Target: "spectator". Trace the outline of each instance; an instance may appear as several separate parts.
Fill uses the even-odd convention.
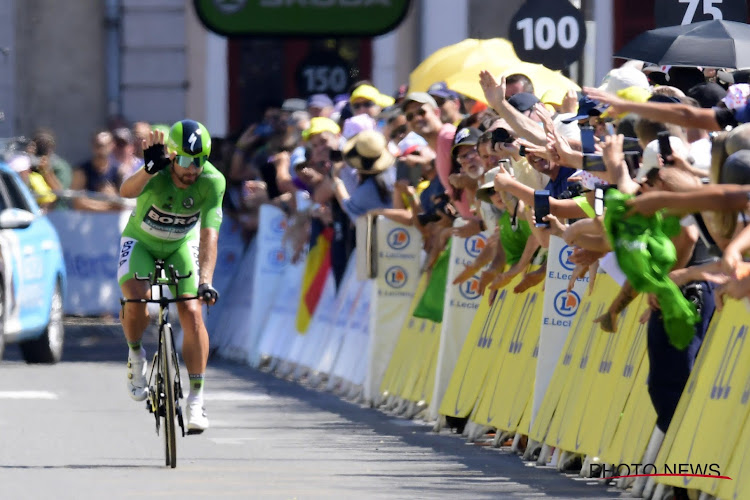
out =
[[[365,84],[357,87],[352,93],[350,99],[351,112],[354,116],[365,113],[374,119],[380,114],[381,110],[394,104],[395,100],[389,96],[381,94],[378,89],[370,85]]]
[[[36,132],[33,139],[35,146],[35,154],[39,157],[40,161],[48,165],[59,183],[59,188],[52,189],[69,189],[72,181],[72,169],[68,162],[55,153],[56,145],[55,137],[50,129],[39,128]]]
[[[457,92],[450,90],[445,82],[439,82],[434,84],[428,89],[427,93],[433,97],[440,108],[441,114],[441,119],[443,123],[451,123],[457,127],[464,117],[461,111],[461,100],[460,96]]]
[[[111,161],[111,156],[114,145],[113,135],[108,131],[101,131],[94,134],[91,139],[92,157],[74,169],[73,178],[71,186],[73,190],[87,192],[73,200],[73,207],[79,210],[102,211],[118,210],[122,205],[117,202],[105,201],[88,196],[88,193],[98,193],[115,197],[119,197],[119,189],[122,179],[116,164]]]
[[[45,179],[51,174],[54,179],[54,174],[50,172],[50,167],[32,168],[32,157],[27,154],[20,154],[15,156],[10,160],[9,165],[21,178],[28,187],[34,196],[40,208],[46,210],[52,206],[57,199],[56,195],[52,192],[52,188]],[[39,172],[46,171],[46,175]]]
[[[330,118],[334,110],[334,103],[328,95],[324,94],[316,94],[309,97],[307,103],[307,111],[311,118],[318,117],[323,117]]]
[[[523,74],[517,73],[506,76],[505,99],[509,99],[516,94],[524,92],[525,93],[534,94],[534,87],[529,77]]]
[[[151,127],[147,122],[141,121],[134,123],[132,127],[132,134],[134,138],[133,145],[133,154],[138,158],[142,160],[143,156],[142,141],[146,140],[150,137]]]
[[[110,158],[110,163],[115,165],[121,178],[125,179],[134,173],[144,164],[143,159],[136,156],[135,153],[134,138],[132,133],[129,128],[122,127],[114,130],[112,133],[114,140],[114,146]]]
[[[334,177],[334,194],[343,209],[353,222],[357,217],[364,215],[371,210],[381,208],[390,208],[392,204],[393,181],[387,173],[392,168],[396,159],[387,151],[387,141],[381,133],[374,131],[362,131],[347,142],[342,151],[344,158],[357,172],[359,176],[359,184],[355,190],[350,193],[339,176]]]

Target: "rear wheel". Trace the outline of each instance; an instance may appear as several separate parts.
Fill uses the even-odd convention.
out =
[[[163,327],[160,358],[161,369],[164,377],[164,385],[165,411],[164,420],[165,453],[166,465],[172,468],[176,468],[176,420],[175,401],[174,368],[172,363],[173,355],[173,345],[171,328],[167,324]]]
[[[59,281],[55,286],[51,302],[49,322],[42,335],[35,339],[24,341],[19,344],[21,349],[24,360],[28,363],[41,363],[50,364],[57,363],[62,358],[64,336],[63,315],[63,298]]]

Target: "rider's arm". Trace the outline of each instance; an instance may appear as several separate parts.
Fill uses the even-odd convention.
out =
[[[200,229],[199,263],[200,275],[199,284],[207,283],[211,285],[215,266],[217,254],[218,230],[208,227]]]
[[[143,191],[146,185],[154,175],[148,174],[144,168],[141,168],[125,180],[120,187],[120,196],[124,198],[137,198]]]

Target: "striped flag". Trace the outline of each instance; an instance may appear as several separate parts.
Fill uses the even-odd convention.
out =
[[[296,321],[296,328],[299,333],[305,333],[313,316],[321,296],[331,268],[331,257],[330,250],[334,232],[333,227],[325,227],[318,235],[307,256],[298,311]]]

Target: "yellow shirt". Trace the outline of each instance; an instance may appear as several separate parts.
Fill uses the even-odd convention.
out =
[[[35,196],[38,203],[43,205],[54,202],[57,198],[50,187],[46,182],[41,174],[37,172],[29,172],[29,186],[32,192]]]

